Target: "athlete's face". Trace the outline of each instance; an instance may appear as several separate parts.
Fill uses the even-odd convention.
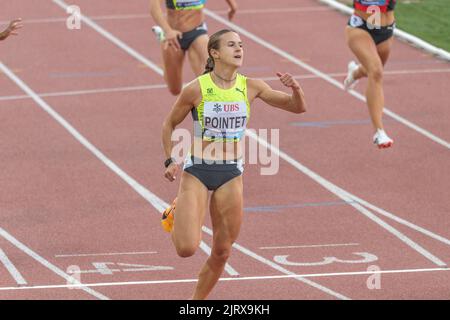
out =
[[[222,63],[230,65],[237,67],[241,67],[243,62],[243,54],[242,41],[237,33],[233,32],[228,32],[221,37],[220,41],[219,58]]]

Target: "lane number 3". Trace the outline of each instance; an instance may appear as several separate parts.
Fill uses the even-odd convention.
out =
[[[320,266],[335,263],[358,264],[371,263],[378,260],[378,257],[370,253],[364,252],[355,252],[351,254],[361,257],[360,259],[350,260],[342,260],[335,257],[323,257],[323,261],[317,262],[294,262],[288,260],[289,255],[278,255],[274,256],[274,261],[281,264],[291,266]]]

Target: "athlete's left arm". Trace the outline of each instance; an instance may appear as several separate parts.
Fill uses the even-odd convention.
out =
[[[262,80],[254,79],[248,79],[248,84],[253,93],[254,97],[258,97],[266,103],[272,106],[294,113],[302,113],[306,111],[306,104],[303,91],[297,81],[288,73],[283,74],[281,73],[276,73],[283,85],[292,89],[292,94],[290,95],[284,92],[272,89],[267,83]]]
[[[226,0],[227,3],[230,9],[229,8],[228,15],[228,19],[231,21],[236,13],[238,8],[237,4],[235,0]]]

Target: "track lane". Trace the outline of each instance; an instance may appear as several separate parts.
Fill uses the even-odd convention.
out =
[[[252,121],[254,120],[253,118]],[[81,119],[81,116],[80,117]]]

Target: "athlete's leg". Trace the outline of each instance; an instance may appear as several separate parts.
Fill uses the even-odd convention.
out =
[[[207,33],[196,38],[189,48],[188,51],[188,58],[190,62],[191,68],[196,76],[203,74],[208,56],[207,50],[207,46],[209,38]]]
[[[357,69],[353,72],[353,76],[354,80],[358,80],[362,78],[367,77],[367,72],[364,67],[364,66],[360,64]]]
[[[387,61],[390,54],[391,49],[393,42],[393,37],[390,37],[390,38],[380,43],[376,46],[378,54],[382,62],[383,66],[385,65]],[[359,68],[353,73],[353,77],[356,81],[357,80],[363,77],[367,77],[367,72],[363,66],[359,64]]]
[[[383,64],[378,54],[377,48],[370,34],[364,30],[348,27],[346,29],[346,36],[348,45],[364,68],[364,72],[368,75],[368,83],[366,91],[366,98],[372,123],[375,129],[383,129],[382,116],[384,105],[383,78]]]
[[[199,276],[199,280],[192,299],[205,299],[211,291],[221,275],[232,249],[232,245],[237,238],[240,230],[243,213],[243,195],[242,176],[239,176],[229,181],[214,192],[211,197],[210,204],[210,210],[213,229],[213,244],[211,254],[207,261],[201,270]]]
[[[172,233],[172,240],[176,248],[178,255],[182,257],[188,257],[193,255],[200,244],[201,238],[201,228],[203,224],[207,204],[208,194],[207,188],[195,177],[183,170],[179,189],[174,217],[174,223]]]
[[[380,58],[384,67],[389,57],[394,39],[395,38],[391,37],[390,38],[382,42],[377,45],[377,51]]]
[[[182,73],[184,56],[185,54],[183,50],[176,50],[171,47],[164,49],[164,43],[162,43],[161,48],[163,60],[164,70],[164,78],[168,86],[169,90],[173,95],[177,95],[181,92],[182,88]]]

